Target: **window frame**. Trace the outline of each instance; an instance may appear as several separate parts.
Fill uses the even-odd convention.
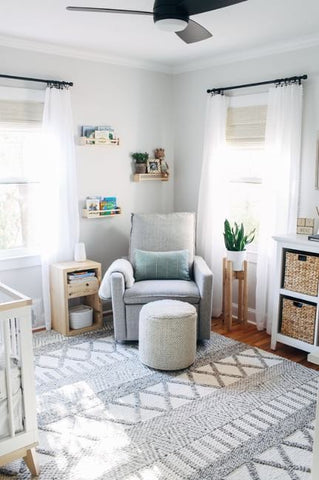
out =
[[[24,268],[41,265],[40,248],[23,246],[10,249],[0,249],[0,271],[11,270],[11,269]],[[37,90],[26,88],[16,88],[0,86],[0,101],[2,100],[6,101],[10,100],[18,102],[36,102],[44,104],[44,96],[45,90]],[[24,127],[31,130],[34,128],[40,130],[41,126],[41,120],[20,123],[20,121],[4,122],[0,122],[0,128],[17,129]],[[16,177],[14,178],[6,178],[0,179],[0,185],[40,184],[40,181],[30,178]]]

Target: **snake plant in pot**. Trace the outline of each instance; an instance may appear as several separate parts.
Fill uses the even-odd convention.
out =
[[[236,271],[242,270],[242,264],[246,257],[246,246],[251,243],[252,243],[255,237],[255,229],[252,230],[246,235],[243,223],[240,224],[240,227],[235,221],[233,227],[227,219],[225,219],[224,224],[224,240],[225,246],[227,250],[227,258],[233,262],[233,270]]]

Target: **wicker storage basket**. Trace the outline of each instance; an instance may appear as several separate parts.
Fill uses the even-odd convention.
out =
[[[319,257],[311,254],[307,255],[302,253],[286,251],[285,254],[284,288],[292,291],[310,295],[313,296],[318,296],[319,267]]]
[[[316,305],[311,304],[288,298],[282,298],[281,325],[281,333],[290,337],[312,344],[314,343],[314,338],[316,314]]]

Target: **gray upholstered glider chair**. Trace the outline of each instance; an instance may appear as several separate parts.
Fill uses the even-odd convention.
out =
[[[155,214],[132,214],[128,262],[132,263],[135,281],[130,288],[126,288],[125,277],[122,272],[117,271],[110,273],[110,282],[112,302],[115,340],[120,341],[138,340],[139,313],[144,304],[155,300],[170,299],[185,301],[195,306],[198,314],[197,339],[202,340],[210,338],[212,294],[213,275],[201,256],[195,256],[195,213],[185,213]],[[185,276],[185,253],[187,263]]]

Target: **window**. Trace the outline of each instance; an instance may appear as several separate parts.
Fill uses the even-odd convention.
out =
[[[256,235],[254,243],[248,247],[251,252],[256,252],[258,243],[258,229],[261,216],[262,194],[262,185],[265,157],[264,143],[267,108],[265,104],[266,100],[265,95],[250,95],[241,97],[233,97],[228,109],[226,133],[226,168],[228,175],[229,217],[232,221],[243,222],[247,231],[256,228]]]
[[[17,255],[23,255],[37,250],[39,246],[39,233],[40,224],[39,211],[40,193],[39,170],[38,166],[39,158],[38,154],[41,134],[41,123],[43,103],[38,101],[21,99],[15,100],[6,97],[14,94],[16,90],[21,97],[21,89],[5,89],[0,89],[1,96],[7,94],[4,100],[0,98],[0,240],[0,254],[1,258]],[[27,91],[28,97],[30,97],[30,91]]]

